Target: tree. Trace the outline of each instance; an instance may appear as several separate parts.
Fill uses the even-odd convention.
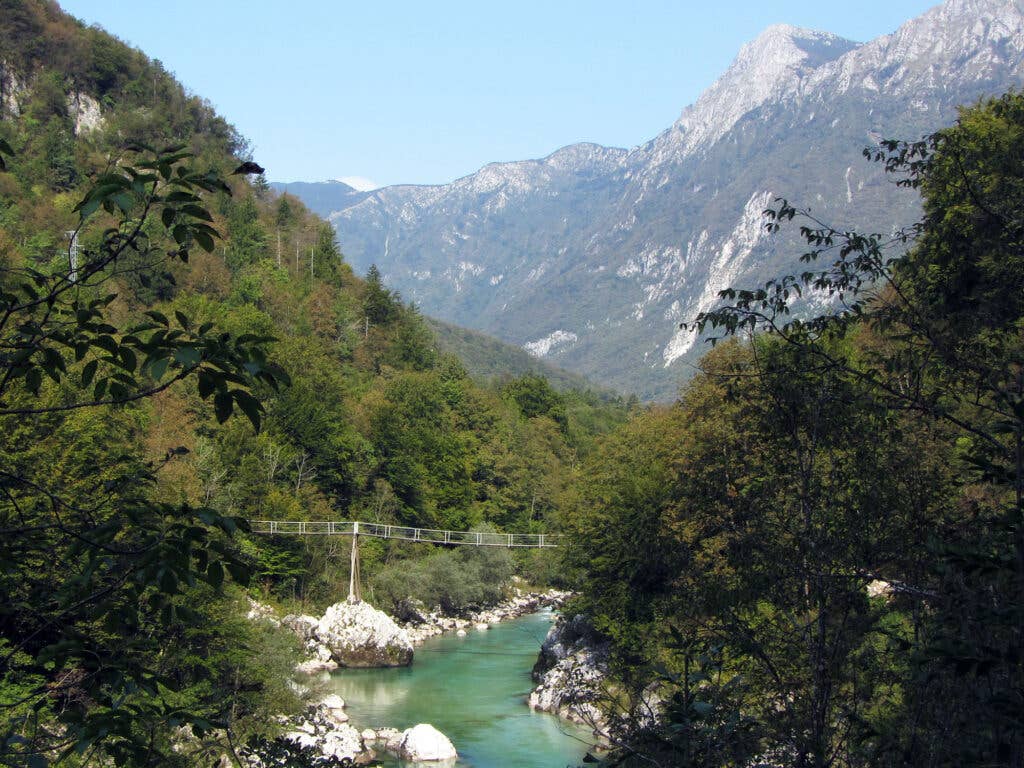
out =
[[[125,328],[113,324],[104,312],[116,298],[107,292],[127,259],[149,270],[169,260],[186,261],[195,246],[211,252],[218,236],[200,193],[232,193],[218,172],[197,172],[186,165],[191,155],[178,145],[157,151],[143,148],[98,177],[75,209],[80,219],[77,232],[85,244],[76,261],[52,272],[13,263],[0,267],[0,419],[5,437],[0,475],[0,626],[0,706],[4,714],[0,759],[7,763],[38,765],[73,754],[91,756],[100,752],[118,765],[160,762],[167,744],[155,738],[154,727],[188,723],[200,735],[214,726],[173,693],[188,677],[176,681],[162,674],[154,661],[167,634],[202,620],[186,597],[202,582],[219,591],[227,574],[244,582],[248,572],[230,544],[230,535],[246,523],[209,509],[154,502],[149,493],[159,467],[145,464],[122,439],[128,424],[121,409],[187,380],[196,382],[201,399],[211,401],[220,422],[240,409],[258,429],[263,408],[250,389],[287,383],[285,372],[265,358],[266,338],[218,333],[210,322],[198,326],[179,311],[173,321],[153,310],[146,322]],[[48,452],[48,461],[32,462],[32,450]],[[12,149],[0,140],[0,159]],[[171,462],[180,451],[171,448],[165,460]]]
[[[374,263],[369,269],[366,276],[363,305],[365,317],[368,323],[375,325],[387,325],[397,319],[400,311],[400,303],[396,294],[384,286],[379,270]]]
[[[921,620],[909,645],[914,663],[903,679],[905,708],[884,730],[864,736],[880,762],[919,765],[1020,765],[1024,759],[1024,542],[1024,372],[1021,235],[1024,96],[1010,94],[963,111],[957,125],[914,143],[888,141],[868,154],[924,196],[924,215],[919,223],[894,238],[839,231],[782,201],[770,212],[772,228],[798,217],[810,249],[802,259],[811,266],[831,257],[831,266],[773,280],[758,290],[723,290],[729,305],[698,317],[697,328],[717,328],[729,334],[745,329],[761,328],[854,380],[880,404],[916,414],[916,428],[947,428],[955,438],[964,477],[957,492],[947,499],[949,524],[932,529],[926,570],[913,587]],[[808,288],[833,299],[837,310],[808,319],[792,319],[790,302]],[[837,357],[822,341],[858,331],[868,338],[859,359]],[[893,257],[892,248],[911,244],[908,250]]]
[[[556,392],[545,378],[532,373],[528,373],[510,382],[504,388],[504,394],[514,402],[524,417],[528,419],[546,415],[560,425],[564,431],[567,421],[565,403],[562,397]]]

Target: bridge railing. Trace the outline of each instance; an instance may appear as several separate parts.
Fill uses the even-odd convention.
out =
[[[550,534],[532,534],[462,531],[419,528],[387,524],[350,521],[310,521],[252,520],[250,524],[253,533],[290,535],[360,535],[388,539],[394,539],[439,544],[457,544],[478,546],[546,548],[559,546],[558,536]]]
[[[249,522],[253,533],[280,534],[325,535],[351,535],[355,530],[354,522],[346,521],[299,521],[277,520],[254,520]]]

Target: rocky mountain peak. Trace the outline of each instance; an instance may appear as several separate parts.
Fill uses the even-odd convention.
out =
[[[651,150],[654,165],[681,160],[702,148],[706,148],[723,136],[748,112],[794,88],[806,77],[822,66],[836,60],[857,47],[858,43],[833,34],[782,24],[769,26],[753,40],[743,46],[726,72],[691,105],[687,106],[671,129],[662,134],[645,148]]]
[[[608,170],[615,166],[622,158],[626,154],[626,150],[608,147],[588,142],[582,142],[562,147],[543,159],[543,163],[549,167],[564,170],[599,169]]]
[[[1002,48],[1010,47],[1019,49],[1024,41],[1024,2],[1020,0],[948,0],[919,17],[909,21],[892,35],[879,39],[878,43],[890,43],[892,56],[915,57],[930,55],[937,59],[967,63],[960,58],[965,54],[984,57],[993,47]]]
[[[932,107],[929,95],[937,96],[949,92],[954,85],[999,80],[1001,72],[1018,70],[1021,66],[1024,49],[1024,3],[1020,0],[948,0],[918,17],[907,22],[893,33],[873,40],[835,62],[816,71],[811,79],[811,87],[820,88],[834,94],[857,88],[890,96],[911,96],[916,108],[927,111]]]

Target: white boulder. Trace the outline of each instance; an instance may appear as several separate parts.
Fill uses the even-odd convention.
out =
[[[322,702],[311,708],[302,716],[292,722],[292,729],[283,735],[282,741],[290,747],[295,757],[304,756],[308,763],[318,765],[325,761],[332,765],[337,761],[343,764],[366,762],[373,757],[372,751],[367,748],[359,730],[344,722],[337,722],[336,713],[345,714],[340,707],[330,705],[344,704],[338,696],[329,696]]]
[[[419,724],[411,728],[405,730],[398,745],[398,755],[401,759],[416,762],[450,761],[457,758],[457,752],[449,739],[430,724]]]
[[[324,712],[326,718],[338,726],[349,722],[349,716],[344,712],[345,704],[344,700],[336,694],[332,694],[327,696],[321,701],[320,706]]]
[[[328,648],[334,661],[345,667],[383,667],[408,666],[413,660],[413,645],[407,632],[401,628],[386,614],[363,602],[355,603],[341,602],[330,606],[317,624],[316,636],[321,644]]]
[[[323,734],[319,750],[321,754],[340,760],[355,760],[366,750],[359,731],[351,725],[341,724],[335,728]]]

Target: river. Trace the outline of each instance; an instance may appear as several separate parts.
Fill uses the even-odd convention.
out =
[[[531,712],[525,702],[532,686],[530,672],[551,620],[550,613],[542,612],[495,625],[485,631],[470,629],[464,638],[451,633],[431,638],[417,648],[412,667],[395,669],[341,670],[331,676],[331,689],[344,699],[353,724],[359,728],[391,726],[401,730],[419,723],[430,723],[450,738],[459,753],[459,768],[560,768],[579,765],[591,740],[589,731],[546,714]],[[394,767],[405,764],[381,753],[383,765]]]

